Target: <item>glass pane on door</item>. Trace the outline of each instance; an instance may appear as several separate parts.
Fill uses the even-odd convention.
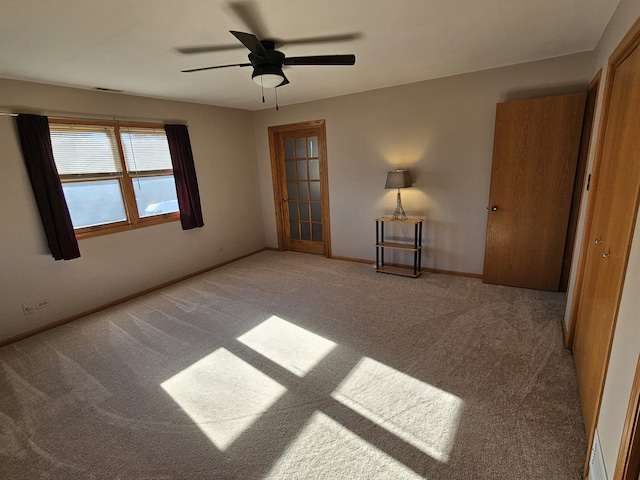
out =
[[[300,205],[300,220],[305,222],[309,221],[309,213],[308,206],[304,204]]]
[[[297,163],[297,177],[299,180],[303,180],[307,179],[307,161],[305,160],[298,160]]]
[[[297,187],[296,183],[292,182],[288,182],[287,187],[288,197],[290,201],[298,199],[297,194]]]
[[[285,168],[287,187],[290,236],[291,240],[300,240],[310,242],[323,242],[320,173],[318,136],[302,136],[293,138],[284,138]]]
[[[284,154],[285,160],[290,160],[295,158],[295,153],[294,140],[292,139],[286,139],[284,142]]]
[[[289,180],[295,180],[296,178],[296,166],[295,162],[291,161],[285,161],[286,173],[286,179]]]
[[[313,223],[312,226],[312,236],[314,241],[322,241],[322,225],[318,223]]]
[[[312,180],[320,180],[319,160],[309,160],[309,178]]]
[[[308,223],[302,223],[300,224],[301,230],[301,234],[302,240],[307,240],[307,241],[311,240],[310,231],[310,224]]]
[[[289,217],[291,221],[296,221],[299,219],[298,216],[298,205],[295,203],[291,203],[290,201],[289,206]]]
[[[291,239],[295,240],[300,239],[299,228],[299,222],[292,222],[294,221],[290,222],[290,233]]]
[[[313,222],[317,222],[320,223],[322,222],[321,211],[321,207],[320,203],[311,203],[311,218]]]
[[[299,197],[301,201],[308,201],[309,199],[309,187],[308,182],[299,182],[298,185],[299,193]]]
[[[295,143],[296,147],[295,150],[296,154],[296,158],[300,159],[301,158],[307,158],[306,149],[306,145],[305,138],[303,137],[301,138],[296,138]]]
[[[311,200],[316,201],[320,201],[321,197],[320,196],[320,182],[317,182],[313,181],[315,182],[310,182],[310,196]]]
[[[318,158],[318,137],[314,136],[310,137],[307,137],[308,147],[308,157],[311,158]]]

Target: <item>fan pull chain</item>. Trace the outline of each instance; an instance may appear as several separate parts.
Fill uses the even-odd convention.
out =
[[[264,88],[262,76],[260,78],[261,82],[262,98],[262,102],[264,105],[265,101],[264,92]]]
[[[278,101],[277,86],[275,89],[274,87],[275,95],[276,111],[279,111]]]

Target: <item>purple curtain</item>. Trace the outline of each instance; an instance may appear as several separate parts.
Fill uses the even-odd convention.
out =
[[[186,125],[165,125],[165,130],[168,140],[170,153],[172,161],[177,193],[181,221],[183,230],[193,229],[204,225],[202,216],[199,192],[189,135]]]
[[[20,114],[17,118],[17,126],[24,159],[51,253],[55,260],[68,260],[80,257],[79,248],[53,156],[49,126],[47,117],[28,114]]]

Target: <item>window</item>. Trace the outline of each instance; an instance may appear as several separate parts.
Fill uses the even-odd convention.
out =
[[[145,226],[180,219],[171,159],[166,135],[163,126],[146,126],[109,123],[91,123],[83,124],[50,120],[50,132],[54,158],[75,232],[79,238]]]

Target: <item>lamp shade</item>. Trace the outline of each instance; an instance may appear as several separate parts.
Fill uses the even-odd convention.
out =
[[[385,189],[395,189],[411,187],[412,183],[410,173],[408,170],[398,170],[389,172],[388,173],[385,186]]]

